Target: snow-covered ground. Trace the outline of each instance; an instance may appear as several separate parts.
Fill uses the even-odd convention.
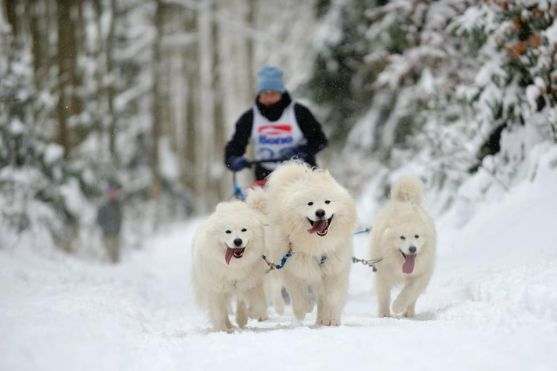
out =
[[[462,226],[463,207],[457,207],[438,223],[440,238],[437,270],[427,291],[418,302],[416,319],[380,319],[375,316],[375,299],[372,292],[372,272],[362,265],[353,266],[349,298],[345,308],[342,326],[334,328],[314,328],[312,315],[302,325],[293,323],[290,313],[278,317],[273,311],[268,322],[249,322],[248,328],[231,334],[210,332],[206,316],[195,308],[189,284],[190,239],[197,221],[173,227],[145,242],[145,248],[131,253],[117,267],[86,262],[55,252],[23,247],[0,251],[0,370],[293,370],[336,370],[340,369],[413,370],[556,370],[554,352],[557,342],[557,157],[554,150],[540,165],[533,180],[525,180],[502,197],[489,202],[476,209],[471,220]],[[365,256],[365,236],[355,236],[355,256]]]

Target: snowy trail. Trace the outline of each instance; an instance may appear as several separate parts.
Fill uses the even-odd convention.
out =
[[[556,370],[553,354],[557,340],[557,230],[555,226],[557,191],[546,184],[557,184],[557,175],[551,173],[551,178],[517,187],[500,202],[483,207],[468,224],[457,230],[448,218],[437,223],[441,236],[436,273],[426,293],[418,302],[416,320],[375,318],[375,300],[372,290],[372,271],[366,267],[354,264],[351,276],[349,298],[344,313],[342,326],[335,328],[314,328],[314,313],[301,324],[293,324],[289,309],[283,317],[272,312],[270,321],[260,323],[249,321],[248,328],[229,334],[209,332],[207,318],[195,308],[189,285],[190,239],[197,222],[176,226],[146,242],[143,250],[135,252],[117,267],[79,261],[54,252],[42,253],[23,248],[11,251],[0,251],[0,332],[4,339],[0,345],[0,370],[216,370],[220,369],[273,370],[337,370],[342,368],[392,370]],[[356,236],[355,255],[364,257],[366,236]]]

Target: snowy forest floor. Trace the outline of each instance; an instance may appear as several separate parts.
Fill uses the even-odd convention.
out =
[[[334,370],[343,369],[415,370],[555,370],[554,350],[557,338],[557,231],[555,221],[557,206],[557,175],[555,171],[541,174],[535,182],[525,182],[514,188],[498,202],[484,205],[466,225],[458,229],[449,217],[438,221],[440,236],[437,269],[428,290],[418,302],[416,319],[376,318],[376,301],[372,291],[372,272],[366,267],[356,264],[352,269],[348,302],[345,308],[342,326],[333,328],[313,327],[315,314],[307,317],[303,324],[294,324],[289,308],[283,317],[271,311],[268,322],[249,321],[247,328],[230,334],[210,332],[206,316],[194,307],[190,286],[190,239],[197,222],[175,226],[145,242],[144,248],[125,255],[122,265],[112,266],[82,261],[53,251],[38,251],[30,247],[0,251],[0,363],[0,370],[219,370],[226,369],[259,370]],[[366,236],[356,236],[355,255],[365,257]]]

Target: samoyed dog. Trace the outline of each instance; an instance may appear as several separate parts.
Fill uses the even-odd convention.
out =
[[[378,301],[378,316],[387,317],[391,315],[390,306],[390,297],[391,289],[397,285],[402,285],[402,289],[392,305],[392,310],[395,314],[407,317],[413,317],[415,313],[415,305],[417,300],[427,287],[433,272],[436,246],[436,232],[434,223],[422,206],[423,190],[423,184],[418,177],[403,177],[393,184],[391,191],[391,200],[376,214],[369,240],[370,259],[382,259],[377,265],[377,271],[375,275],[375,289]]]
[[[258,204],[262,206],[261,197],[265,198],[264,206],[268,219],[269,226],[266,230],[266,239],[270,256],[276,263],[291,250],[292,254],[281,270],[272,271],[268,275],[275,275],[277,280],[285,287],[290,297],[294,315],[300,322],[317,302],[317,325],[339,325],[347,294],[352,252],[352,234],[357,224],[357,214],[354,201],[346,190],[338,184],[328,171],[311,169],[307,164],[296,161],[290,161],[279,166],[269,177],[265,191],[257,190],[248,194],[248,204],[255,198],[259,198]],[[279,295],[275,295],[276,300],[280,300]]]
[[[249,317],[261,320],[267,319],[267,307],[263,287],[263,279],[266,267],[261,257],[264,252],[263,220],[264,215],[240,201],[220,202],[215,211],[199,228],[193,238],[192,281],[195,296],[200,307],[207,310],[214,330],[219,331],[230,331],[232,327],[228,314],[232,299],[236,299],[236,321],[239,327],[245,327]]]

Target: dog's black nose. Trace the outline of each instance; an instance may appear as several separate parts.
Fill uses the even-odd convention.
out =
[[[324,217],[325,215],[325,211],[322,209],[318,209],[315,213],[316,216],[320,218]]]
[[[414,246],[410,246],[409,248],[409,252],[413,254],[416,253],[416,247]]]
[[[233,241],[235,246],[241,246],[243,241],[241,240],[243,239],[238,238]]]

